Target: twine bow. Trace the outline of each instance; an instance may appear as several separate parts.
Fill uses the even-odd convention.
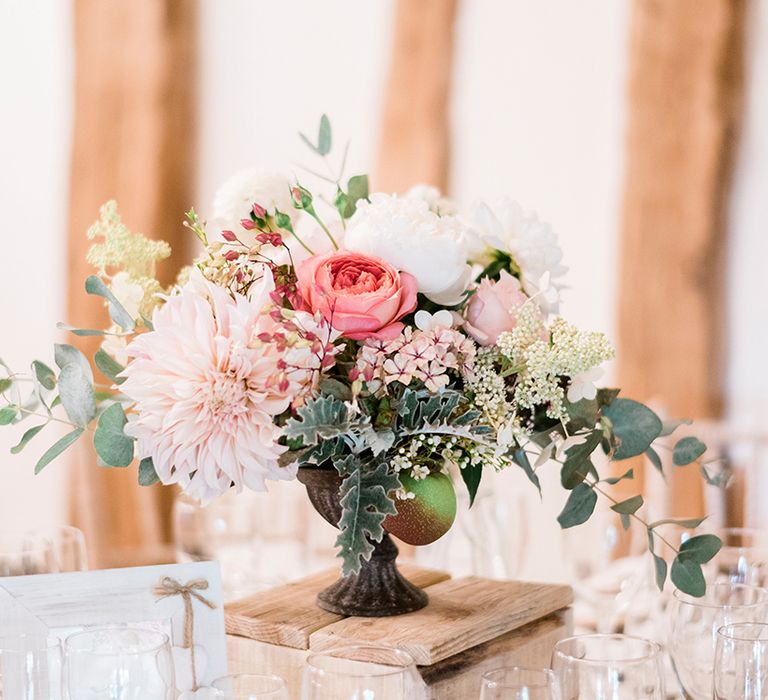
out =
[[[208,581],[204,579],[197,579],[184,584],[170,577],[166,576],[161,579],[154,591],[155,596],[161,599],[176,596],[182,596],[185,612],[182,648],[190,649],[193,690],[198,690],[194,643],[194,621],[193,598],[211,609],[215,609],[216,605],[201,595],[198,591],[208,589],[209,585]]]

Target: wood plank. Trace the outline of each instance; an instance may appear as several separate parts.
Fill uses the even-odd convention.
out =
[[[723,404],[722,357],[724,348],[723,295],[727,203],[741,111],[744,16],[745,0],[633,0],[630,27],[627,151],[620,249],[617,372],[622,394],[643,401],[654,401],[670,414],[688,418],[718,417]],[[670,504],[664,515],[693,516],[704,512],[701,481],[695,465],[669,472]],[[623,498],[633,483],[625,481],[617,487]],[[642,475],[643,463],[634,464],[636,478]]]
[[[430,587],[430,604],[425,608],[416,612],[389,618],[373,619],[350,617],[325,626],[310,634],[310,649],[316,651],[345,645],[370,644],[398,647],[410,653],[418,665],[431,665],[484,643],[569,606],[574,598],[569,586],[521,582],[492,581],[475,577],[448,580]]]
[[[265,591],[228,604],[225,609],[225,620],[227,633],[257,640],[265,643],[300,649],[309,649],[310,634],[345,618],[323,610],[316,605],[315,599],[318,592],[333,583],[340,575],[339,570],[334,568],[304,579]],[[449,574],[408,564],[401,564],[398,569],[410,581],[423,589],[449,579]]]
[[[385,92],[377,161],[373,182],[377,191],[402,192],[418,182],[433,185],[445,191],[448,185],[450,158],[449,114],[454,46],[454,29],[458,0],[399,0],[395,11],[390,68]]]

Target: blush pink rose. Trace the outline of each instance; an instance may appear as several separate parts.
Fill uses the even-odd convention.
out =
[[[486,346],[496,344],[499,335],[503,332],[512,330],[516,324],[516,310],[529,299],[522,290],[519,281],[506,271],[502,270],[499,280],[494,282],[485,277],[480,283],[475,293],[471,298],[466,310],[466,317],[465,328],[480,345]]]
[[[342,250],[326,255],[314,256],[302,262],[297,269],[298,291],[311,312],[319,311],[328,322],[346,337],[354,340],[373,339],[390,340],[398,336],[405,326],[398,320],[414,310],[417,304],[417,281],[411,274],[399,272],[386,262],[378,258],[353,251]]]

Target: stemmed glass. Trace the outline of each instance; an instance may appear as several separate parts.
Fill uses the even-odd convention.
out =
[[[559,682],[563,700],[660,700],[665,700],[664,680],[661,647],[655,642],[625,635],[611,635],[596,634],[576,636],[562,640],[555,645],[552,658],[552,667]]]
[[[17,636],[0,638],[0,700],[62,700],[62,653],[60,641],[55,638],[32,635],[19,635]]]
[[[211,686],[218,691],[215,697],[219,700],[290,700],[285,680],[275,675],[247,674],[236,674],[216,679]]]
[[[722,541],[722,547],[715,557],[707,564],[706,571],[708,580],[719,582],[741,583],[765,587],[768,583],[768,531],[746,528],[725,528],[715,532]]]
[[[714,700],[768,700],[768,624],[747,622],[727,625],[720,628],[717,637],[714,670]]]
[[[84,536],[80,530],[71,526],[61,526],[40,530],[31,530],[13,533],[7,532],[0,536],[0,576],[8,576],[79,571],[88,569]]]
[[[711,700],[713,691],[713,670],[717,633],[722,626],[743,622],[765,622],[768,618],[768,590],[743,584],[715,583],[708,585],[704,596],[696,599],[675,589],[669,610],[670,630],[668,647],[677,678],[687,697],[696,700]]]
[[[388,700],[392,698],[404,698],[413,696],[418,687],[419,677],[412,658],[404,651],[384,647],[363,646],[337,649],[311,655],[307,658],[302,681],[301,700]]]
[[[560,700],[556,679],[552,671],[547,669],[536,669],[516,667],[511,667],[488,672],[482,676],[482,685],[480,700]]]
[[[100,628],[77,633],[67,638],[65,644],[65,686],[69,693],[68,700],[175,700],[175,688],[172,655],[168,635],[150,630],[121,626]]]

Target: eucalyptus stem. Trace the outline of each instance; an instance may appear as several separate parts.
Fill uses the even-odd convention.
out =
[[[42,418],[46,420],[47,422],[52,421],[67,425],[73,428],[82,428],[93,432],[95,430],[88,425],[84,426],[73,423],[70,421],[58,418],[51,415],[42,414],[25,408],[20,406],[15,406],[19,411],[28,415]]]

